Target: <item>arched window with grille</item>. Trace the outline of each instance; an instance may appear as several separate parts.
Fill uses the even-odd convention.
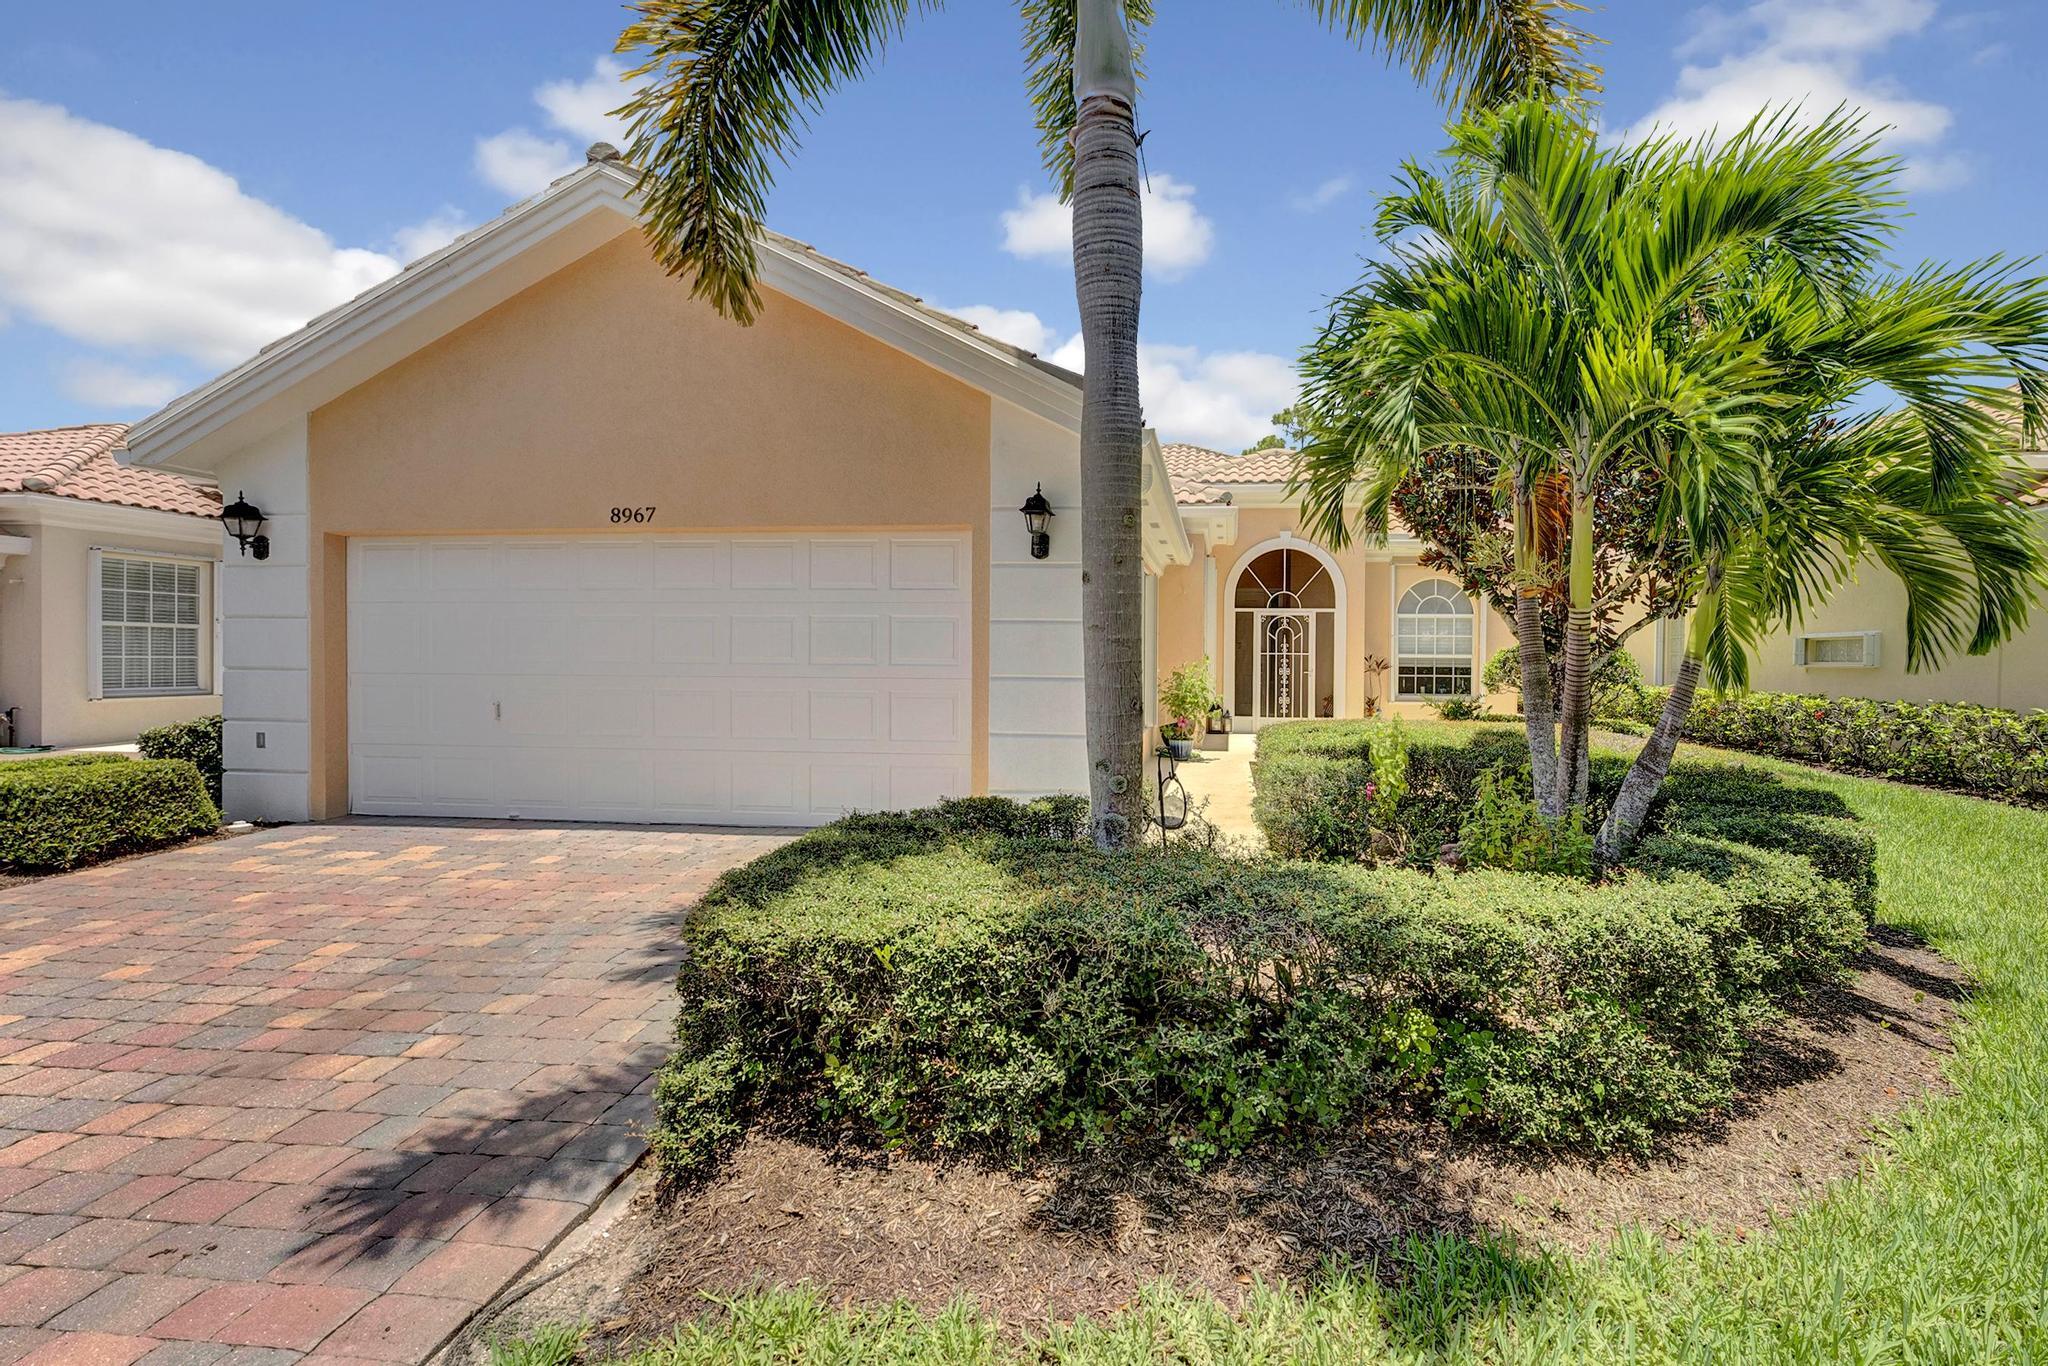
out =
[[[1473,694],[1474,614],[1471,602],[1456,585],[1444,579],[1430,579],[1411,586],[1399,599],[1396,618],[1396,685],[1398,698],[1418,700]]]

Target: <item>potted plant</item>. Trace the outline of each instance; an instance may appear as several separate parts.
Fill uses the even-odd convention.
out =
[[[1390,668],[1387,659],[1376,654],[1367,653],[1362,660],[1364,683],[1363,714],[1368,718],[1375,717],[1381,704],[1382,681]]]
[[[1163,719],[1159,732],[1178,760],[1192,758],[1194,737],[1203,726],[1211,708],[1219,702],[1210,680],[1209,662],[1206,656],[1185,664],[1168,674],[1161,684],[1159,694],[1160,711]]]

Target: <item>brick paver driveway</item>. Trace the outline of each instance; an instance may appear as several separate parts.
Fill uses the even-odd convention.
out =
[[[679,915],[722,870],[786,839],[779,833],[367,821],[280,829],[0,889],[0,1361],[202,1363],[420,1359],[595,1204],[642,1152],[651,1071],[664,1052]]]

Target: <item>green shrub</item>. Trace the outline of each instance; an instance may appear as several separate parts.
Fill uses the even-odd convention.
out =
[[[77,763],[29,762],[0,765],[0,866],[12,871],[62,870],[183,839],[215,829],[220,819],[196,767],[183,759]]]
[[[215,715],[145,730],[138,738],[139,751],[145,759],[182,759],[193,763],[204,779],[212,801],[217,805],[222,801],[223,751],[222,731],[223,717]]]
[[[2048,803],[2048,711],[2024,713],[1964,703],[1924,704],[1774,693],[1745,693],[1698,699],[1686,723],[1685,736],[1699,742],[2014,801]]]
[[[1167,725],[1174,728],[1182,738],[1192,737],[1203,729],[1210,712],[1220,701],[1211,681],[1209,658],[1205,657],[1184,664],[1170,673],[1161,683],[1158,698],[1162,715]]]
[[[1420,866],[1433,863],[1442,845],[1460,838],[1460,828],[1477,795],[1480,776],[1498,765],[1513,771],[1528,766],[1527,742],[1519,726],[1483,724],[1417,728],[1403,733],[1408,782],[1392,811],[1374,808],[1372,756],[1376,721],[1299,721],[1262,728],[1253,765],[1254,789],[1253,815],[1272,852],[1283,857],[1328,860],[1378,858],[1390,843]],[[1597,797],[1618,790],[1627,763],[1614,755],[1594,754],[1591,785]]]
[[[0,775],[10,772],[29,771],[52,768],[64,768],[130,762],[131,756],[121,752],[107,751],[91,751],[78,753],[18,759],[0,760]]]
[[[1591,698],[1592,716],[1601,719],[1641,720],[1646,689],[1640,665],[1625,649],[1612,652],[1593,673]],[[1487,692],[1520,691],[1521,682],[1519,646],[1511,645],[1494,652],[1482,669],[1481,682]],[[1562,676],[1560,671],[1554,681],[1553,698],[1561,694]]]
[[[1427,705],[1442,719],[1448,721],[1469,721],[1481,719],[1486,715],[1482,699],[1472,696],[1460,695],[1431,700]]]
[[[769,1105],[854,1138],[933,1151],[976,1149],[1010,1155],[1130,1139],[1166,1142],[1197,1164],[1262,1141],[1328,1134],[1394,1104],[1417,1104],[1524,1145],[1638,1150],[1725,1100],[1743,1039],[1781,994],[1840,974],[1864,929],[1850,889],[1802,856],[1659,824],[1656,859],[1601,885],[1484,869],[1449,877],[1404,868],[1234,859],[1183,846],[1103,856],[1079,843],[1080,817],[983,799],[919,812],[848,817],[722,876],[687,924],[676,1053],[660,1075],[655,1149],[671,1177],[702,1170],[742,1133],[749,1114]],[[1433,783],[1462,782],[1472,746],[1415,744],[1409,770]],[[1282,736],[1284,759],[1345,739]],[[1713,810],[1711,777],[1687,810]],[[1469,782],[1499,790],[1499,775],[1481,766]],[[1788,815],[1838,819],[1787,798]]]
[[[1594,840],[1584,827],[1582,813],[1575,809],[1561,822],[1544,817],[1530,793],[1526,770],[1519,781],[1498,764],[1481,775],[1472,806],[1459,827],[1460,850],[1465,864],[1586,879],[1593,875],[1596,865]]]

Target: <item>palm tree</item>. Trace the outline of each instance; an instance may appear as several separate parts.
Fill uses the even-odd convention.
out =
[[[1135,105],[1138,73],[1129,35],[1151,21],[1154,0],[1017,0],[1024,23],[1028,87],[1049,172],[1072,201],[1075,280],[1086,357],[1081,432],[1086,699],[1091,795],[1097,844],[1117,847],[1142,830],[1143,701],[1140,518],[1142,419],[1136,357],[1142,260]],[[632,124],[631,161],[642,167],[643,218],[661,261],[726,316],[749,323],[759,308],[755,246],[776,162],[794,152],[798,126],[838,84],[862,76],[929,0],[638,0],[618,48],[639,58],[627,78],[647,81],[621,111]],[[1533,88],[1575,99],[1591,89],[1598,72],[1581,59],[1585,37],[1566,22],[1573,0],[1309,0],[1310,8],[1331,28],[1378,49],[1460,107],[1480,108]]]
[[[1760,120],[1725,142],[1660,140],[1611,149],[1567,112],[1526,100],[1458,127],[1446,172],[1409,166],[1405,188],[1382,204],[1379,226],[1390,256],[1342,299],[1305,361],[1311,440],[1298,481],[1317,530],[1341,540],[1352,490],[1365,485],[1364,525],[1383,530],[1391,493],[1430,449],[1462,444],[1497,460],[1515,531],[1516,622],[1533,777],[1546,815],[1585,804],[1591,621],[1595,610],[1593,489],[1604,470],[1641,461],[1661,479],[1664,523],[1690,554],[1696,610],[1672,726],[1659,725],[1606,832],[1610,852],[1631,838],[1660,782],[1701,665],[1716,658],[1716,679],[1736,682],[1734,661],[1763,624],[1816,603],[1865,548],[1919,580],[1916,658],[1954,639],[1960,603],[1975,600],[1971,648],[1988,648],[2023,619],[2039,545],[2014,542],[1996,498],[1998,455],[1977,383],[2000,366],[2027,371],[2040,357],[2040,289],[1993,265],[1886,282],[1879,273],[1897,167],[1841,115],[1802,130],[1786,114]],[[1834,438],[1835,512],[1796,498],[1789,449],[1874,381],[1908,399],[1906,415]],[[1541,596],[1561,582],[1567,602],[1562,695],[1553,713]],[[1841,518],[1873,513],[1881,501],[1901,534],[1843,541]],[[1945,528],[1958,547],[1946,558],[1908,553],[1908,529]],[[1882,436],[1892,446],[1880,480],[1848,458]],[[1904,459],[1916,439],[1926,475],[1916,487]],[[2039,394],[2027,394],[2028,422],[2040,419]],[[1970,517],[1989,518],[1981,534],[1960,529]]]
[[[1719,321],[1768,342],[1792,402],[1778,416],[1779,436],[1766,445],[1760,479],[1738,494],[1717,499],[1692,531],[1703,586],[1672,689],[1599,832],[1600,852],[1612,859],[1634,841],[1664,780],[1702,675],[1719,689],[1746,686],[1749,656],[1766,630],[1794,626],[1869,560],[1895,576],[1906,592],[1905,642],[1908,670],[1937,666],[1952,653],[1984,654],[2024,628],[2033,598],[2048,581],[2048,550],[2030,511],[2012,495],[2038,476],[2017,464],[2008,444],[2014,423],[2038,441],[2044,416],[2042,362],[2048,358],[2048,285],[2021,277],[2019,265],[1996,258],[1952,269],[1924,269],[1907,278],[1866,280],[1817,331],[1767,266],[1705,305]],[[1853,407],[1876,384],[1903,397],[1895,409],[1857,412]]]

